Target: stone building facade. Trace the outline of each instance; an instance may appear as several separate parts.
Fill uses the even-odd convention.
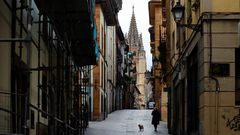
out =
[[[167,30],[168,34],[168,44],[170,48],[170,58],[173,58],[170,62],[173,67],[169,75],[171,76],[170,107],[171,108],[169,112],[170,117],[169,121],[170,133],[179,135],[186,134],[192,135],[196,134],[207,135],[237,135],[240,133],[239,118],[240,105],[239,76],[239,53],[240,13],[239,0],[223,1],[225,0],[212,0],[208,1],[200,0],[180,0],[178,4],[184,6],[184,16],[177,26],[171,13],[171,9],[177,4],[175,0],[166,0],[166,10],[169,17]]]
[[[117,20],[117,16],[118,12],[121,8],[122,4],[122,0],[116,0],[112,1],[108,0],[106,1],[96,0],[95,17],[97,29],[97,40],[99,44],[99,61],[98,59],[97,64],[93,69],[93,90],[92,94],[93,98],[92,120],[102,120],[106,118],[107,114],[115,110],[116,104],[120,104],[121,100],[117,99],[120,96],[115,94],[120,94],[119,89],[116,89],[117,65],[117,38],[119,30],[119,24]],[[115,6],[115,8],[112,7]]]
[[[133,9],[130,25],[128,34],[125,36],[126,40],[126,42],[129,46],[129,50],[132,54],[133,58],[132,63],[133,70],[135,71],[137,71],[132,74],[132,81],[131,81],[136,87],[136,92],[137,90],[139,94],[135,94],[135,100],[134,107],[139,109],[143,109],[146,107],[145,90],[145,80],[146,64],[146,60],[145,51],[143,46],[142,35],[138,33],[137,25],[135,16],[134,11],[134,6]]]
[[[153,97],[155,104],[156,107],[160,110],[161,114],[161,120],[166,121],[168,117],[167,113],[168,109],[168,94],[165,76],[167,73],[167,67],[166,69],[167,63],[167,58],[169,58],[170,57],[166,57],[167,50],[166,49],[167,45],[166,44],[167,39],[166,38],[166,19],[163,12],[164,7],[163,6],[163,1],[159,0],[151,0],[148,5],[149,11],[149,19],[151,27],[149,28],[150,36],[150,43],[152,56],[153,66],[152,68],[153,72]]]

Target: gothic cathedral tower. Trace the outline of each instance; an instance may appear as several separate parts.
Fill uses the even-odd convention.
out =
[[[138,93],[139,94],[135,94],[135,98],[134,105],[137,109],[143,109],[146,107],[145,88],[145,81],[146,63],[146,59],[144,47],[143,48],[142,34],[139,35],[138,33],[135,16],[134,11],[134,6],[133,9],[130,25],[128,34],[125,35],[126,41],[129,46],[130,50],[130,51],[133,55],[133,60],[132,62],[136,70],[136,71],[134,74],[134,76],[136,80],[136,85]]]

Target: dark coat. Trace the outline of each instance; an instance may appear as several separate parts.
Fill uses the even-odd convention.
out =
[[[153,110],[152,113],[152,124],[154,125],[158,125],[160,120],[160,112],[157,110]]]

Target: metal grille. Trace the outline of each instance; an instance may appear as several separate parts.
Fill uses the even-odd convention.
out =
[[[2,91],[0,91],[0,133],[9,133],[10,131],[11,114],[9,113],[10,111],[10,94],[8,95],[9,94],[4,94],[4,92]]]

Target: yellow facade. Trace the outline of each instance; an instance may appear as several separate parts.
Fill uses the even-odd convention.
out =
[[[240,107],[236,104],[237,100],[236,91],[238,83],[236,79],[238,70],[236,60],[235,51],[239,46],[239,33],[240,7],[239,0],[232,0],[228,1],[222,0],[193,0],[180,0],[181,5],[185,7],[184,16],[180,24],[183,25],[178,34],[176,24],[171,13],[171,4],[169,10],[167,10],[169,15],[170,15],[169,26],[167,30],[168,36],[168,40],[171,45],[171,50],[170,57],[175,58],[170,61],[173,65],[171,79],[171,94],[170,127],[170,131],[174,134],[190,134],[213,135],[238,135],[240,130],[238,117],[239,119],[240,111]],[[182,52],[176,47],[178,35],[180,33],[180,44]],[[193,24],[200,27],[200,30],[189,28]],[[220,72],[216,72],[217,68],[219,70],[220,66],[225,66],[225,69],[220,68]],[[174,113],[178,110],[179,115]],[[198,72],[195,74],[190,70]],[[179,84],[182,88],[177,88]],[[195,87],[191,84],[196,84],[196,87]],[[197,99],[192,99],[193,96]],[[187,122],[192,121],[191,124]],[[165,1],[170,2],[170,0]]]
[[[164,57],[161,53],[159,48],[160,48],[166,44],[166,39],[164,38],[166,34],[165,27],[163,24],[163,15],[162,10],[163,10],[162,6],[162,2],[159,0],[152,0],[150,1],[149,2],[149,15],[150,25],[152,25],[150,32],[151,38],[151,44],[150,42],[152,57],[153,55],[153,72],[154,82],[153,97],[155,102],[155,106],[161,110],[161,118],[163,121],[167,121],[167,100],[168,100],[167,96],[168,96],[166,91],[164,91],[165,86],[165,82],[163,80],[163,72],[164,72],[162,67],[167,64],[160,60],[161,59],[165,59],[162,57]]]

